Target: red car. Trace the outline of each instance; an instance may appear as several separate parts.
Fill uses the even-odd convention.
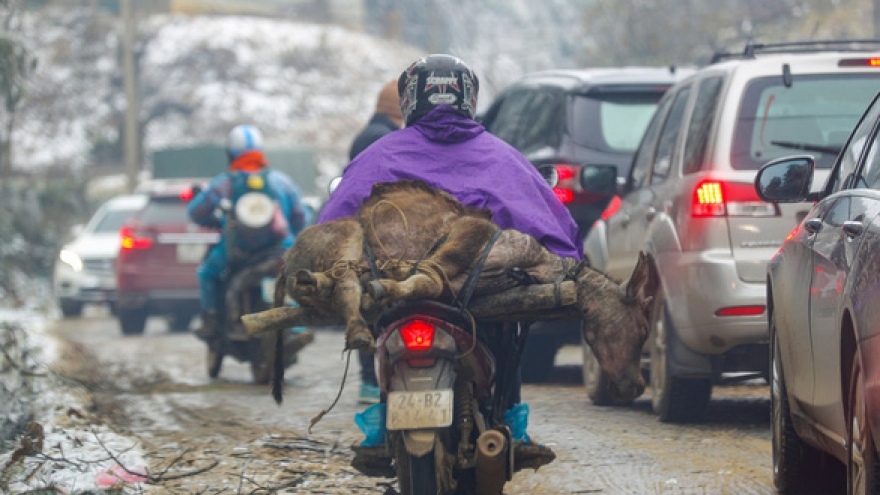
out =
[[[201,309],[196,269],[210,246],[220,240],[219,231],[200,227],[189,220],[187,213],[188,202],[192,196],[192,184],[203,186],[204,179],[176,179],[172,181],[155,181],[139,187],[138,191],[150,195],[145,207],[131,217],[121,229],[121,247],[116,262],[118,301],[118,318],[123,335],[143,334],[147,318],[154,315],[167,316],[171,331],[187,331],[193,317],[199,314]]]

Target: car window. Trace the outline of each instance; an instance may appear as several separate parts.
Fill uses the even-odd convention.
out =
[[[569,124],[572,140],[581,146],[606,152],[631,153],[635,151],[656,109],[657,103],[663,95],[663,91],[652,90],[640,92],[611,92],[607,93],[592,91],[586,95],[575,95],[570,111]]]
[[[523,152],[533,148],[546,146],[557,147],[561,138],[561,130],[564,100],[563,95],[559,92],[537,91],[530,100],[524,114],[530,125],[523,126],[522,132],[517,140],[517,148]]]
[[[153,198],[147,205],[139,216],[141,222],[145,224],[163,224],[186,223],[190,221],[188,215],[186,203],[177,198]]]
[[[849,186],[849,180],[857,166],[870,134],[880,119],[880,105],[876,96],[874,103],[867,111],[861,121],[853,131],[852,136],[838,159],[838,163],[829,180],[829,192],[835,192]],[[880,171],[873,169],[862,173],[871,175],[880,174]],[[865,187],[865,182],[872,183],[867,179],[856,187]]]
[[[93,232],[98,233],[109,233],[118,232],[125,222],[137,209],[125,209],[123,210],[107,210],[94,227]]]
[[[633,159],[633,166],[630,177],[630,187],[634,189],[639,188],[644,186],[654,154],[657,138],[664,122],[666,118],[667,112],[673,101],[672,95],[664,100],[661,101],[657,110],[643,136],[642,141]]]
[[[723,81],[723,77],[711,77],[702,81],[699,85],[694,108],[688,127],[683,159],[683,174],[698,172],[703,164],[711,126],[714,118],[718,100]]]
[[[691,88],[687,87],[679,91],[671,108],[660,135],[651,172],[651,183],[653,184],[661,182],[667,178],[674,156],[675,144],[680,131],[682,120],[684,116]]]
[[[517,131],[531,97],[530,90],[513,90],[505,96],[501,102],[493,121],[487,129],[493,134],[513,146],[518,148],[516,141]]]
[[[817,75],[795,75],[791,84],[787,86],[779,75],[754,79],[747,86],[737,118],[730,164],[736,169],[758,170],[767,161],[801,151],[815,155],[818,168],[830,168],[854,126],[877,90],[878,77],[874,75],[836,73]]]

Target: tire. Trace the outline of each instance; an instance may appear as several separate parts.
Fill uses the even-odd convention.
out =
[[[406,450],[402,435],[398,435],[397,439],[395,456],[399,495],[437,495],[435,455],[433,451],[422,457],[416,457],[409,454]]]
[[[584,340],[582,340],[583,367],[582,367],[584,387],[588,396],[594,405],[599,406],[609,406],[621,403],[613,398],[610,387],[610,382],[607,376],[600,366],[589,344]]]
[[[703,418],[711,397],[712,383],[711,378],[683,378],[674,376],[671,372],[671,365],[669,361],[669,345],[674,337],[674,329],[661,291],[657,291],[658,300],[654,307],[649,338],[650,358],[650,382],[652,394],[652,407],[662,423],[683,423],[698,422]]]
[[[771,434],[773,482],[779,492],[797,494],[810,491],[823,481],[821,476],[822,454],[802,441],[794,429],[778,346],[778,340],[772,314],[769,319],[771,323],[770,332],[771,341],[770,384],[771,406]]]
[[[118,316],[118,320],[120,324],[121,330],[124,335],[141,335],[144,333],[145,325],[148,315],[146,310],[142,309],[134,309],[132,310],[120,310]]]
[[[847,408],[849,421],[847,451],[847,495],[880,495],[880,459],[877,455],[874,443],[864,395],[864,379],[861,364],[857,355],[854,359],[848,389]]]
[[[207,344],[206,360],[208,376],[213,379],[216,379],[219,375],[224,357],[225,357],[224,344],[221,339],[211,339]]]
[[[250,358],[249,360],[254,383],[258,385],[265,385],[270,383],[273,374],[275,351],[275,332],[266,332],[261,336],[259,340],[254,339],[249,342],[250,347]]]
[[[192,320],[195,315],[190,312],[181,311],[173,313],[168,319],[168,326],[170,331],[174,333],[182,333],[189,332],[189,328]]]
[[[545,383],[550,381],[554,367],[556,353],[558,349],[556,339],[551,336],[540,335],[533,338],[529,338],[523,351],[521,367],[522,379],[523,383]]]
[[[84,304],[81,302],[70,300],[61,300],[59,305],[60,305],[61,312],[63,317],[68,318],[79,317],[82,313]]]

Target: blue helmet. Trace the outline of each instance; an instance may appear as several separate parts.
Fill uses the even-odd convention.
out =
[[[229,134],[227,140],[227,150],[230,160],[234,159],[246,152],[254,150],[263,151],[263,138],[261,132],[255,127],[251,125],[238,125]]]

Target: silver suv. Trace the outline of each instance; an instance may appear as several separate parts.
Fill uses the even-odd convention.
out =
[[[799,150],[816,156],[816,175],[823,178],[880,84],[880,42],[840,42],[791,43],[772,45],[749,44],[741,55],[724,54],[666,92],[635,154],[629,175],[619,193],[619,210],[594,224],[585,241],[585,253],[592,265],[622,279],[630,274],[642,250],[650,256],[662,284],[646,354],[654,410],[665,423],[700,420],[710,399],[712,386],[722,379],[768,377],[768,327],[766,311],[766,264],[810,208],[809,204],[769,204],[758,199],[753,183],[757,170],[768,161]],[[584,372],[588,394],[597,404],[611,404],[601,372],[585,345]]]

